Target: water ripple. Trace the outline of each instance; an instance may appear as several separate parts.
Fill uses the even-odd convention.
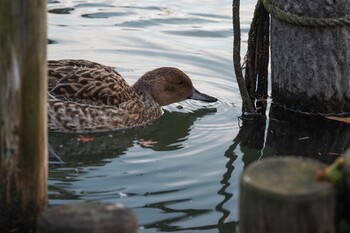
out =
[[[221,37],[219,38],[231,37],[232,35],[232,31],[231,29],[221,30],[205,30],[193,29],[191,30],[173,30],[175,31],[167,30],[163,31],[164,33],[172,35],[186,36],[191,37]]]
[[[211,22],[215,22],[215,21],[204,19],[195,18],[191,18],[185,17],[187,18],[172,17],[168,17],[166,18],[162,18],[142,19],[138,19],[134,21],[128,21],[118,24],[116,24],[116,26],[127,27],[148,27],[160,25],[177,25],[182,24],[186,25],[193,24],[203,24]]]
[[[72,10],[73,12],[74,8],[68,7],[64,7],[62,8],[57,8],[49,10],[48,12],[54,14],[70,14]]]
[[[98,8],[98,9],[102,7],[105,8],[110,8],[115,6],[110,4],[104,3],[81,3],[76,5],[75,4],[75,8],[96,8],[94,9]]]
[[[220,101],[212,103],[189,100],[164,107],[164,114],[158,119],[142,127],[89,135],[95,139],[90,143],[76,142],[77,135],[57,134],[50,134],[50,144],[66,163],[61,167],[51,167],[49,176],[50,204],[65,204],[78,201],[93,200],[121,203],[135,210],[141,227],[140,232],[213,232],[225,227],[217,225],[224,216],[230,224],[236,222],[236,216],[226,209],[237,207],[237,187],[242,166],[231,158],[225,156],[226,151],[230,148],[239,130],[236,117],[240,115],[241,101],[232,66],[232,44],[231,1],[217,2],[209,0],[198,2],[187,0],[172,2],[152,0],[148,1],[97,0],[76,1],[70,0],[50,1],[48,5],[49,13],[49,44],[48,55],[49,59],[68,58],[76,58],[92,60],[115,67],[125,78],[131,84],[147,71],[160,66],[171,66],[178,67],[188,74],[199,91],[217,97]],[[251,15],[244,15],[243,19],[245,24],[242,37],[245,38]],[[156,143],[150,146],[141,145],[142,140],[149,140]]]
[[[90,18],[92,19],[97,18],[95,19],[102,18],[108,18],[115,17],[126,16],[134,14],[135,13],[127,12],[100,12],[98,13],[82,14],[81,16],[85,18]]]

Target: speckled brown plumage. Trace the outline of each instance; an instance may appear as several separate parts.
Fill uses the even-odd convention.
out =
[[[187,75],[177,68],[167,67],[158,68],[148,72],[139,79],[133,86],[129,86],[120,74],[112,68],[94,62],[83,60],[59,60],[48,62],[48,74],[49,78],[48,97],[48,125],[50,131],[71,132],[77,132],[100,131],[125,128],[142,125],[161,116],[162,112],[161,106],[181,101],[192,97],[195,93],[196,99],[212,102],[217,99],[200,93],[193,88],[191,81]]]
[[[56,61],[48,61],[49,91],[52,95],[64,97],[73,101],[85,101],[85,103],[96,104],[103,104],[117,106],[126,101],[139,98],[139,96],[126,82],[119,73],[112,68],[107,66],[103,66],[97,63],[83,60],[60,60]]]
[[[139,101],[129,101],[123,104],[118,108],[113,106],[103,105],[98,106],[94,105],[84,104],[66,101],[50,99],[48,102],[48,112],[49,122],[48,124],[50,131],[61,131],[78,132],[101,131],[132,127],[141,125],[153,119],[157,119],[162,113],[159,107],[159,111],[153,111],[148,113],[145,119],[145,115],[140,113],[139,109],[143,109],[143,104]]]

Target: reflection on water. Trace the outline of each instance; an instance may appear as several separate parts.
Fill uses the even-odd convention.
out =
[[[142,127],[88,135],[94,139],[90,142],[82,142],[75,140],[80,134],[49,134],[50,147],[66,162],[62,165],[51,165],[49,176],[49,197],[51,205],[64,204],[80,201],[99,201],[121,203],[133,209],[137,215],[142,233],[165,232],[234,232],[238,221],[238,192],[240,176],[244,168],[253,161],[270,156],[295,155],[312,157],[330,163],[350,146],[349,125],[319,117],[303,116],[272,107],[267,118],[239,121],[241,101],[232,66],[232,47],[231,0],[213,1],[180,0],[175,2],[154,0],[142,1],[99,0],[48,0],[49,26],[48,59],[72,58],[88,59],[115,67],[130,84],[147,71],[159,66],[176,66],[188,73],[198,90],[218,98],[218,102],[210,104],[192,101],[187,101],[165,107],[165,114],[159,119]],[[248,0],[241,3],[242,40],[246,41],[249,25],[256,1]],[[149,147],[142,146],[141,140],[157,142]],[[243,44],[242,57],[247,44]]]
[[[255,119],[247,119],[242,122],[242,125],[237,135],[233,141],[233,143],[225,152],[226,157],[230,158],[231,162],[234,162],[235,155],[235,151],[239,148],[243,155],[241,160],[244,162],[244,166],[248,165],[252,162],[260,159],[265,151],[266,153],[265,152],[265,156],[270,156],[274,154],[269,151],[266,151],[265,150],[265,139],[266,123],[267,119],[264,117],[259,118]]]
[[[157,120],[144,126],[121,130],[111,131],[100,133],[94,133],[84,134],[94,139],[90,142],[78,142],[77,138],[81,135],[74,133],[69,134],[63,133],[50,133],[50,144],[52,149],[59,155],[61,159],[67,163],[74,161],[79,161],[79,166],[100,166],[105,164],[104,160],[114,158],[126,154],[127,150],[140,140],[152,140],[155,144],[150,145],[149,149],[156,151],[168,151],[177,150],[183,148],[184,141],[187,140],[192,126],[196,120],[201,118],[208,114],[212,114],[216,112],[216,108],[202,108],[191,113],[175,112],[170,112],[165,110],[164,114]],[[167,128],[167,131],[161,131],[157,129]]]
[[[283,156],[288,155],[308,157],[313,158],[326,163],[332,163],[338,157],[344,154],[350,146],[350,124],[338,121],[331,120],[319,115],[308,115],[290,111],[273,104],[270,109],[269,118],[251,119],[244,120],[242,126],[233,143],[226,152],[224,156],[232,157],[235,149],[239,146],[243,155],[244,166],[247,166],[252,162],[268,156]]]
[[[269,129],[267,134],[266,145],[274,149],[277,155],[296,155],[314,158],[324,162],[330,163],[334,161],[338,156],[343,155],[346,149],[350,147],[350,124],[345,123],[328,119],[321,116],[312,116],[286,111],[277,106],[273,105],[271,109]]]
[[[203,148],[192,147],[188,145],[192,137],[200,137],[203,144],[211,143],[210,129],[202,129],[196,134],[194,126],[200,121],[217,113],[217,108],[201,108],[188,111],[175,111],[170,107],[161,118],[145,126],[130,129],[101,133],[90,133],[89,136],[95,139],[90,142],[78,142],[76,139],[80,134],[73,134],[51,133],[49,139],[51,147],[66,162],[61,166],[51,166],[50,173],[50,196],[51,204],[67,203],[71,200],[99,200],[112,201],[116,199],[133,208],[139,216],[143,231],[159,229],[163,231],[191,230],[201,230],[208,231],[217,229],[218,224],[223,227],[234,222],[226,223],[231,211],[223,206],[233,195],[228,189],[230,175],[224,177],[222,181],[214,190],[218,195],[223,196],[223,201],[219,201],[215,207],[207,207],[213,204],[208,202],[208,186],[207,180],[213,180],[211,176],[220,177],[221,171],[217,171],[213,174],[208,174],[203,168],[210,167],[212,163],[206,164],[205,158],[209,156],[215,159],[216,154],[200,154],[216,145],[209,145]],[[190,220],[198,218],[202,220],[214,215],[213,208],[220,216],[212,218],[212,223],[203,225],[201,220],[194,225]],[[144,149],[139,143],[140,139],[151,140],[158,143]],[[199,165],[187,164],[191,162],[200,161]],[[198,159],[191,159],[195,153]],[[174,108],[181,110],[180,106]],[[185,227],[186,223],[191,226]]]
[[[48,11],[49,13],[58,14],[69,14],[72,10],[73,12],[74,8],[56,8],[58,9],[53,9]]]

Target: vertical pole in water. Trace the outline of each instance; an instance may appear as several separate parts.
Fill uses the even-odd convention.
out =
[[[0,0],[0,7],[0,139],[0,232],[31,232],[35,226],[37,214],[47,206],[47,123],[46,100],[47,77],[46,62],[46,46],[47,42],[46,33],[46,0],[32,0],[28,1],[16,0]]]
[[[350,5],[348,0],[328,1],[320,1],[316,0],[304,1],[300,1],[270,0],[273,7],[278,9],[290,18],[290,16],[298,16],[300,20],[294,23],[284,21],[271,11],[264,0],[264,4],[270,12],[272,16],[271,23],[271,59],[272,81],[272,97],[275,103],[297,111],[326,114],[350,114],[350,42],[349,38],[350,34],[350,19],[347,15],[350,13]],[[327,21],[331,23],[323,23]]]

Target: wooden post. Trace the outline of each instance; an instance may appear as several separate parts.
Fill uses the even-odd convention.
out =
[[[0,131],[0,232],[31,232],[35,226],[37,214],[47,206],[47,130],[46,91],[47,87],[46,46],[47,42],[46,31],[46,0],[32,0],[28,1],[16,0],[0,0],[0,7]]]
[[[349,80],[350,74],[350,43],[349,39],[350,29],[350,25],[342,26],[328,26],[324,27],[316,26],[302,26],[284,22],[276,18],[272,12],[271,29],[271,59],[272,81],[272,95],[274,102],[293,110],[316,113],[333,114],[335,115],[345,113],[350,114],[350,84]],[[318,18],[335,18],[346,17],[350,11],[350,5],[347,0],[329,1],[320,1],[316,0],[302,1],[270,0],[272,4],[285,11],[298,16],[304,16]]]
[[[106,233],[111,232],[116,233],[136,233],[138,228],[136,216],[135,216],[134,212],[129,209],[119,205],[93,202],[58,206],[50,208],[41,215],[38,222],[38,233]]]
[[[240,203],[240,232],[245,233],[277,233],[281,232],[288,233],[309,233],[322,232],[335,233],[335,208],[336,204],[334,191],[331,183],[318,181],[316,179],[316,173],[325,167],[324,165],[315,160],[298,157],[276,157],[258,161],[250,165],[244,172],[241,180]]]

